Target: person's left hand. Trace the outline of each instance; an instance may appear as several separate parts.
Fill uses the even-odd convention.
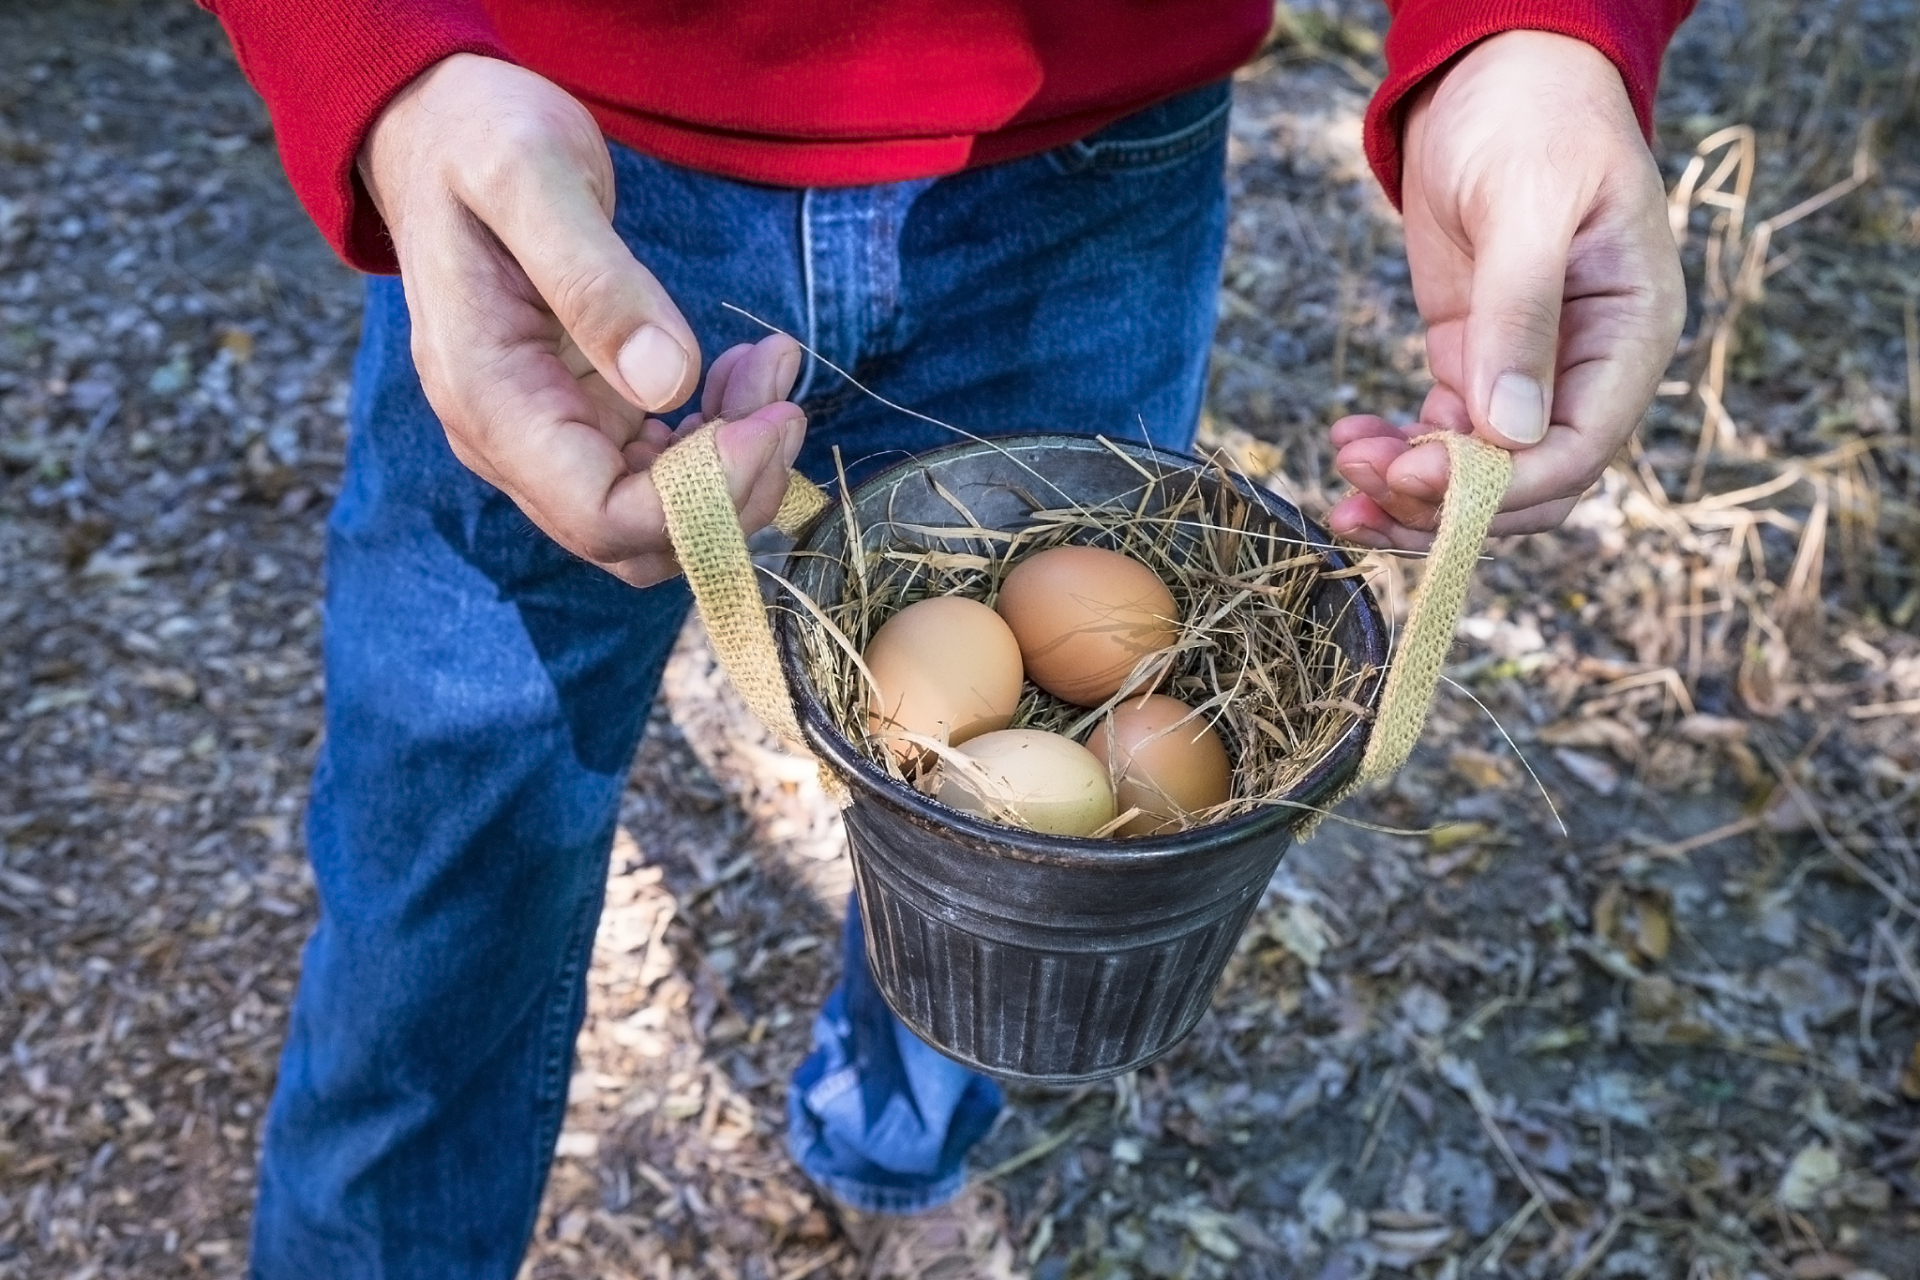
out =
[[[1411,447],[1410,438],[1440,428],[1477,434],[1516,453],[1512,484],[1493,534],[1536,532],[1557,527],[1637,426],[1675,349],[1685,313],[1684,283],[1666,214],[1664,188],[1616,68],[1584,42],[1543,32],[1513,30],[1477,44],[1411,105],[1404,132],[1403,205],[1408,258],[1434,379],[1417,423],[1400,429],[1373,415],[1347,416],[1332,427],[1338,471],[1357,490],[1328,514],[1333,532],[1368,547],[1418,549],[1429,545],[1448,477],[1448,454],[1438,443]]]

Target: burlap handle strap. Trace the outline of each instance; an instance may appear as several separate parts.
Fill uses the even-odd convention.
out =
[[[1450,476],[1437,531],[1426,562],[1426,574],[1415,593],[1389,670],[1361,769],[1348,791],[1392,775],[1406,762],[1423,729],[1458,626],[1479,553],[1508,488],[1512,471],[1512,454],[1469,435],[1452,432],[1434,432],[1417,438],[1413,443],[1444,442],[1450,457]]]
[[[708,424],[676,443],[654,463],[653,476],[664,509],[669,536],[721,664],[750,710],[771,730],[794,745],[804,745],[747,548],[713,438],[716,424]],[[1425,577],[1412,602],[1396,658],[1391,664],[1361,769],[1344,794],[1396,772],[1406,761],[1422,730],[1451,645],[1481,546],[1510,481],[1512,462],[1509,452],[1460,433],[1434,432],[1414,442],[1442,441],[1450,452],[1451,476]],[[788,489],[773,524],[794,535],[828,504],[824,492],[798,473],[790,473]],[[822,780],[837,803],[846,804],[845,787],[822,767]]]
[[[796,748],[804,746],[742,528],[729,491],[714,436],[718,422],[706,424],[671,446],[653,465],[652,475],[663,506],[669,538],[691,589],[718,659],[749,710],[767,727]],[[790,471],[788,488],[772,523],[783,532],[794,535],[829,503],[825,494],[807,478]],[[849,799],[843,784],[823,766],[819,772],[828,795],[843,808]]]

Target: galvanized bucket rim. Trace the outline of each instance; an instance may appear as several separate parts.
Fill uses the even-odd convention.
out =
[[[1335,795],[1359,765],[1370,721],[1355,714],[1318,761],[1282,798],[1293,804],[1276,803],[1229,820],[1165,836],[1122,839],[1062,836],[1019,830],[949,808],[900,783],[859,753],[831,721],[804,668],[797,631],[805,612],[782,585],[776,630],[782,668],[810,745],[850,784],[855,803],[880,802],[921,824],[951,833],[971,846],[990,845],[995,856],[1059,866],[1094,868],[1137,867],[1193,857],[1224,845],[1238,845],[1280,829],[1290,830],[1306,819],[1309,807]],[[901,461],[856,486],[850,500],[886,484],[899,482],[902,472],[922,469],[958,455],[1032,448],[1117,449],[1170,470],[1216,472],[1200,458],[1134,441],[1050,433],[1029,433],[956,443]],[[1357,613],[1364,650],[1353,657],[1376,667],[1358,699],[1369,712],[1378,707],[1389,647],[1378,605],[1357,578],[1340,581]],[[1327,534],[1289,502],[1230,472],[1235,489],[1318,549],[1336,571],[1353,565]],[[794,558],[805,553],[826,522],[839,520],[848,495],[841,494],[798,534],[783,577],[793,580]]]

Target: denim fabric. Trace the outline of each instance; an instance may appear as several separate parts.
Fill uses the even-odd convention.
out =
[[[397,281],[372,279],[355,373],[347,475],[328,527],[326,734],[307,824],[322,913],[308,948],[266,1133],[251,1264],[258,1278],[512,1278],[529,1237],[564,1106],[618,800],[664,662],[689,602],[681,581],[638,591],[567,555],[452,456],[412,369],[406,307]],[[934,181],[826,191],[755,187],[675,168],[615,147],[618,230],[678,300],[709,356],[765,333],[729,302],[801,337],[883,396],[980,434],[1042,429],[1104,433],[1184,448],[1198,416],[1225,225],[1223,161],[1227,88],[1220,84],[1172,100],[1058,152]],[[848,1204],[900,1212],[928,1206],[958,1190],[965,1154],[999,1109],[997,1089],[913,1039],[886,1009],[867,973],[857,911],[849,921],[845,979],[815,1026],[816,1046],[792,1088],[792,1147],[807,1173]],[[812,422],[802,468],[826,481],[837,444],[857,477],[952,438],[946,431],[881,406],[811,359],[799,392]]]
[[[940,1203],[962,1190],[966,1151],[990,1130],[1003,1104],[1000,1089],[990,1079],[945,1057],[919,1039],[894,1016],[878,992],[865,957],[865,937],[857,900],[851,901],[844,934],[845,976],[825,1003],[814,1024],[814,1051],[793,1075],[788,1100],[790,1151],[814,1180],[842,1203],[865,1212],[909,1213]]]

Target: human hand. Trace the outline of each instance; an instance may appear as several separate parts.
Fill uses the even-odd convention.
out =
[[[1409,439],[1439,428],[1472,433],[1516,452],[1512,483],[1493,534],[1536,532],[1556,527],[1636,428],[1673,353],[1684,318],[1684,284],[1666,215],[1664,189],[1616,68],[1594,47],[1542,31],[1511,31],[1480,42],[1413,103],[1404,126],[1403,207],[1408,258],[1435,382],[1416,424],[1400,429],[1371,414],[1346,417],[1332,427],[1337,468],[1356,490],[1328,514],[1332,531],[1367,546],[1418,549],[1429,545],[1448,477],[1448,454],[1438,442],[1414,448]]]
[[[462,53],[441,61],[403,90],[376,120],[362,149],[358,170],[394,239],[412,325],[412,351],[423,387],[460,462],[503,491],[560,546],[640,587],[678,574],[649,467],[676,435],[656,414],[683,404],[699,380],[698,342],[670,297],[613,230],[614,178],[606,143],[588,112],[555,84],[506,62]],[[724,353],[710,372],[701,414],[729,418],[715,439],[735,505],[749,534],[771,521],[804,438],[803,411],[786,400],[799,369],[800,351],[791,338],[777,336]]]

